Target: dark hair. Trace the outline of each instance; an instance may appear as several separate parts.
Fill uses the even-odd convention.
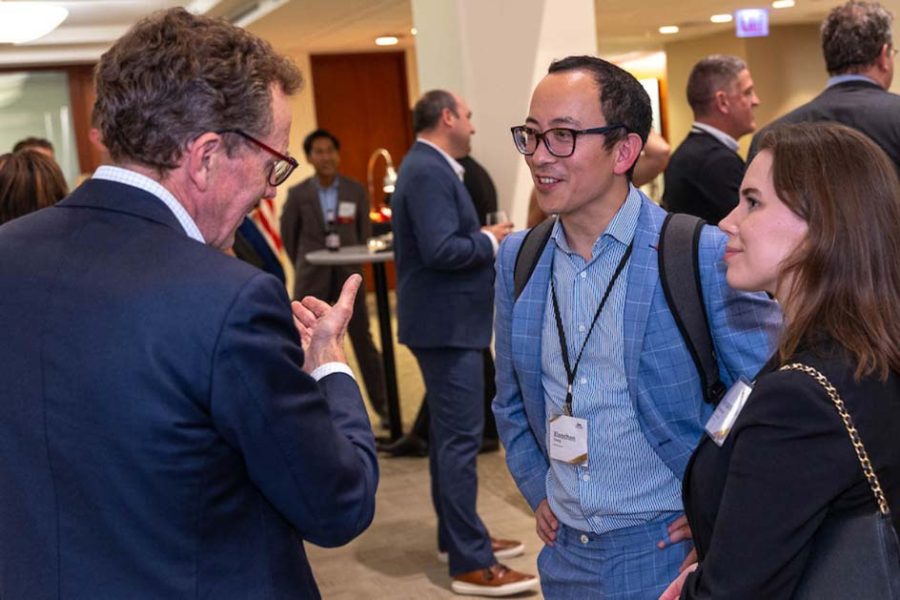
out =
[[[316,129],[309,134],[304,138],[303,145],[304,152],[307,156],[311,153],[313,144],[316,139],[330,139],[336,150],[340,150],[340,143],[337,137],[325,129]]]
[[[702,116],[707,114],[718,91],[725,91],[734,86],[741,72],[747,69],[746,63],[741,59],[735,56],[725,55],[711,55],[701,60],[694,65],[689,76],[686,90],[687,100],[695,115]]]
[[[890,370],[900,370],[900,263],[892,258],[900,255],[900,185],[894,165],[881,148],[860,132],[831,121],[778,126],[765,133],[759,150],[773,153],[772,178],[776,194],[786,206],[809,224],[806,239],[784,262],[782,273],[792,273],[794,278],[785,300],[785,306],[790,317],[779,343],[779,357],[785,361],[802,345],[828,339],[836,341],[856,363],[856,378],[877,372],[884,379]]]
[[[415,134],[430,130],[436,126],[440,119],[444,109],[449,109],[454,116],[459,116],[457,112],[457,104],[454,97],[451,93],[444,90],[432,90],[425,93],[416,104],[413,110],[413,129]]]
[[[54,160],[35,150],[26,149],[7,155],[0,162],[0,224],[45,207],[51,206],[67,195],[67,185],[61,169]]]
[[[27,137],[17,142],[14,146],[12,151],[17,152],[31,148],[43,148],[53,152],[54,148],[51,142],[45,138],[31,137]]]
[[[649,95],[633,75],[613,64],[598,57],[584,55],[571,56],[552,62],[548,70],[548,74],[577,70],[587,71],[591,73],[599,89],[599,101],[602,113],[608,124],[624,124],[628,131],[618,130],[612,131],[605,135],[605,147],[610,148],[630,132],[639,135],[642,143],[646,143],[652,123],[652,112]]]
[[[892,45],[891,25],[893,18],[892,14],[879,4],[853,0],[831,10],[821,26],[821,37],[823,53],[829,74],[834,75],[860,72],[873,64],[881,52],[884,45]]]
[[[256,136],[268,135],[272,126],[271,87],[275,83],[288,95],[297,90],[302,82],[300,73],[290,60],[277,54],[267,42],[223,20],[191,14],[180,7],[156,13],[140,21],[102,56],[95,72],[97,95],[93,120],[101,132],[103,142],[116,162],[129,161],[156,169],[159,174],[176,167],[187,144],[205,132],[239,129]],[[240,136],[231,136],[225,140],[229,151],[242,142]]]

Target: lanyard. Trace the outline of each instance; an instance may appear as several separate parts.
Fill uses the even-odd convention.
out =
[[[633,241],[628,247],[616,268],[600,302],[575,362],[574,366],[571,366],[566,339],[561,317],[553,277],[551,273],[551,292],[553,306],[564,365],[567,377],[567,387],[564,410],[567,416],[572,416],[572,391],[576,373],[592,330],[596,324],[612,289],[616,281],[623,270],[632,251]]]

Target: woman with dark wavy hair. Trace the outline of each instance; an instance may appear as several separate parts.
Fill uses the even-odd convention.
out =
[[[45,207],[51,206],[67,195],[67,185],[63,174],[55,161],[40,152],[33,150],[24,150],[0,157],[0,224]]]
[[[740,398],[733,405],[736,420],[712,420],[687,469],[684,485],[685,506],[700,561],[675,580],[661,599],[764,599],[793,598],[806,572],[817,533],[826,525],[856,514],[874,514],[879,507],[832,397],[807,368],[818,370],[837,390],[873,464],[897,528],[900,511],[900,330],[900,191],[896,171],[884,152],[862,133],[834,123],[810,123],[779,127],[767,133],[743,180],[739,204],[718,226],[730,236],[725,253],[728,284],[740,290],[766,290],[780,302],[786,319],[777,351],[752,384],[748,382],[742,410]],[[849,595],[835,588],[833,597],[873,598],[871,587]],[[797,362],[807,366],[806,370],[781,370]]]

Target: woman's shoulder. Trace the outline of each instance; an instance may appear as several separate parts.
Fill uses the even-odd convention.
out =
[[[843,426],[837,416],[833,395],[845,404],[850,412],[878,412],[887,407],[876,400],[881,397],[890,400],[900,389],[900,381],[895,373],[884,382],[876,375],[865,376],[858,380],[853,376],[857,366],[845,353],[835,348],[823,347],[816,350],[804,350],[784,361],[782,365],[760,376],[757,380],[752,397],[753,402],[748,404],[749,415],[770,418],[802,420],[806,426],[813,427],[817,422],[822,426],[831,429]]]

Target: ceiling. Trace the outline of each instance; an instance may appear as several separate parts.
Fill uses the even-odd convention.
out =
[[[20,45],[0,45],[0,69],[39,65],[94,62],[108,46],[142,16],[156,10],[184,4],[190,10],[228,18],[263,36],[282,51],[303,52],[374,51],[374,37],[382,35],[397,35],[401,48],[413,45],[411,0],[70,0],[58,2],[70,10],[69,17],[56,31],[34,42]],[[732,29],[732,24],[716,25],[709,22],[710,15],[768,4],[757,0],[682,0],[676,5],[668,0],[595,0],[600,55],[659,49],[667,41]],[[838,0],[797,0],[795,8],[770,11],[771,24],[818,22]],[[661,25],[680,25],[681,31],[673,36],[663,36],[656,31]],[[565,7],[564,0],[548,0],[552,8]],[[889,7],[900,0],[884,1]]]

